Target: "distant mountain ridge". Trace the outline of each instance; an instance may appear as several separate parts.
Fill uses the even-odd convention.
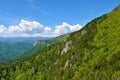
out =
[[[53,37],[0,37],[0,42],[14,43],[17,42],[28,42],[34,44],[35,41],[40,40],[44,40],[52,38]]]
[[[120,4],[119,6],[109,13],[99,17],[93,20],[86,25],[80,30],[72,33],[67,38],[66,40],[56,44],[51,45],[42,50],[42,52],[40,51],[30,57],[19,60],[14,61],[14,62],[2,65],[0,65],[0,79],[17,80],[22,80],[20,79],[27,80],[119,80],[120,78]]]
[[[0,63],[3,63],[11,61],[22,58],[23,56],[20,55],[28,55],[29,57],[29,54],[27,54],[27,50],[28,52],[32,47],[33,49],[34,42],[38,40],[43,40],[50,39],[50,36],[49,38],[47,37],[0,37]]]
[[[65,34],[54,38],[51,38],[43,40],[38,40],[34,42],[34,45],[30,50],[26,51],[26,53],[21,54],[21,57],[28,57],[29,56],[40,52],[46,48],[50,46],[54,45],[58,43],[65,42],[69,36],[69,34]]]
[[[37,40],[34,44],[34,46],[41,45],[46,45],[44,44],[49,45],[50,45],[58,43],[64,41],[66,41],[67,37],[69,37],[69,34],[65,34],[54,38],[43,40]]]
[[[63,35],[55,38],[45,37],[1,37],[0,40],[0,64],[3,63],[5,63],[13,61],[17,59],[21,59],[32,55],[37,53],[41,51],[45,48],[51,45],[59,43],[65,40],[66,40],[69,35],[70,34],[65,34],[67,35]]]

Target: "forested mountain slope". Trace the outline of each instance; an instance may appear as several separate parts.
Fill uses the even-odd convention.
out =
[[[42,40],[38,40],[34,42],[34,46],[29,50],[28,50],[24,53],[23,53],[19,56],[17,57],[21,57],[21,58],[30,56],[34,54],[36,54],[43,50],[45,48],[49,47],[50,45],[54,45],[58,43],[66,41],[69,36],[69,34],[66,34],[53,38],[46,39]]]
[[[49,39],[51,38],[43,37],[0,37],[0,64],[16,60],[17,59],[19,59],[23,57],[29,56],[31,55],[27,52],[31,50],[32,47],[33,49],[33,45],[35,41],[39,39],[40,40],[44,40]]]
[[[120,6],[116,8],[111,12],[95,19],[88,23],[85,27],[78,31],[71,34],[65,42],[62,42],[48,47],[41,52],[37,54],[31,56],[31,57],[16,61],[3,65],[0,66],[0,77],[1,79],[12,80],[119,80],[120,78],[120,12]]]
[[[53,44],[59,43],[66,40],[69,35],[70,34],[65,34],[67,35],[62,35],[58,37],[54,38],[50,37],[52,38],[48,37],[26,37],[28,38],[24,37],[0,37],[0,64],[9,62],[13,61],[17,59],[21,59],[25,57],[32,56],[30,55],[35,54],[39,52],[45,48]]]
[[[0,64],[3,63],[15,60],[17,56],[19,59],[19,55],[25,53],[25,52],[33,47],[33,44],[32,44],[28,42],[18,42],[12,43],[4,42],[0,42]]]

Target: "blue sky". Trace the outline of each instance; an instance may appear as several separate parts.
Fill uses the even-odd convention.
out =
[[[87,23],[93,19],[111,11],[113,9],[118,5],[120,4],[120,0],[0,0],[0,36],[16,36],[15,33],[19,34],[18,36],[21,36],[20,34],[21,34],[23,30],[24,35],[23,36],[41,36],[44,33],[43,37],[44,36],[53,36],[60,35],[64,33],[72,32],[78,30]],[[45,28],[49,30],[49,32],[44,32]],[[24,30],[26,29],[27,31],[27,28],[30,28],[29,32]],[[12,31],[13,29],[13,33],[9,32],[11,28]],[[22,31],[17,32],[18,28]],[[36,29],[36,25],[34,22],[38,23],[37,24],[37,28]],[[8,32],[4,32],[5,29]],[[26,26],[29,25],[29,27]],[[32,28],[33,29],[33,33],[32,30]],[[33,35],[32,34],[32,33],[35,34]],[[39,33],[39,35],[36,34]],[[56,34],[55,32],[56,29]],[[42,30],[41,28],[42,26]],[[35,28],[35,32],[34,30]],[[53,35],[54,34],[56,35]]]

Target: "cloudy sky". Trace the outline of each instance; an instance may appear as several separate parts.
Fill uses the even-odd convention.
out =
[[[16,25],[12,25],[7,27],[3,25],[0,25],[0,36],[7,37],[14,37],[18,36],[23,37],[39,37],[37,36],[44,37],[53,37],[57,36],[71,32],[78,30],[82,28],[82,26],[78,24],[73,25],[67,24],[69,23],[64,22],[60,25],[55,26],[55,29],[53,29],[50,27],[45,26],[40,23],[36,21],[29,21],[22,19],[21,19],[20,23]]]
[[[102,0],[104,1],[98,0],[0,0],[0,37],[52,37],[57,36],[71,32],[76,31],[80,29],[87,23],[93,19],[104,14],[109,12],[113,9],[119,4],[120,4],[120,0]]]

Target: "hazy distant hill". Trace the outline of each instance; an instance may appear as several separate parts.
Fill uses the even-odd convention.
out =
[[[19,59],[30,56],[30,55],[35,54],[39,52],[45,48],[51,45],[62,42],[64,40],[70,35],[68,33],[67,35],[63,35],[59,37],[54,38],[50,37],[52,38],[48,37],[1,37],[0,40],[0,63],[4,63],[9,62],[14,60]]]
[[[11,80],[60,80],[120,80],[120,6],[116,8],[111,12],[95,19],[90,22],[80,30],[71,34],[70,35],[67,39],[68,40],[50,46],[46,48],[41,52],[41,51],[36,54],[24,59],[15,61],[14,62],[3,65],[0,66],[0,79]]]
[[[0,37],[0,42],[15,43],[16,42],[25,42],[32,43],[32,45],[35,41],[40,40],[50,39],[50,37]]]
[[[51,38],[43,37],[0,37],[0,63],[7,62],[8,61],[12,61],[13,60],[21,57],[21,55],[25,54],[29,56],[30,55],[25,53],[32,48],[34,44],[37,40],[42,40],[49,39]]]

